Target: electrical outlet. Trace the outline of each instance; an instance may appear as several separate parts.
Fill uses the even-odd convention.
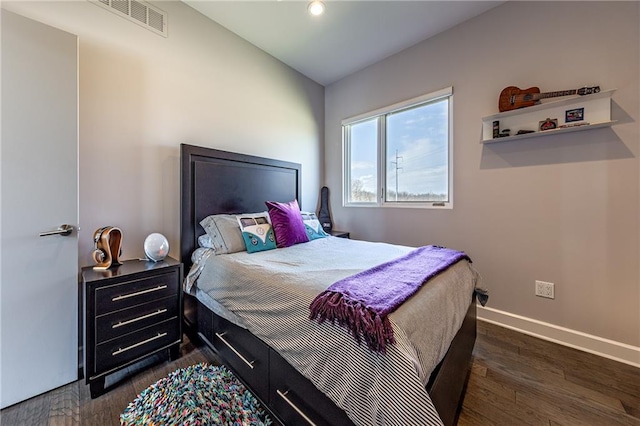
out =
[[[535,295],[541,297],[553,299],[555,298],[554,291],[554,283],[547,282],[535,280]]]

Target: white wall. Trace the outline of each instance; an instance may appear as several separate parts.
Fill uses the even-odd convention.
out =
[[[171,246],[171,256],[179,259],[179,143],[186,143],[301,163],[303,192],[301,203],[304,209],[315,210],[321,181],[323,149],[324,88],[293,70],[179,1],[163,1],[150,3],[168,13],[168,37],[164,38],[88,1],[2,2],[2,7],[78,35],[80,66],[80,230],[79,264],[89,266],[93,230],[105,225],[119,226],[123,231],[123,259],[142,257],[144,239],[151,231],[166,234]]]
[[[530,325],[542,320],[547,331],[569,329],[575,337],[581,333],[629,351],[627,360],[640,366],[639,193],[639,2],[510,2],[326,87],[325,92],[325,183],[331,190],[331,206],[336,229],[349,230],[353,238],[412,245],[439,244],[467,251],[491,292],[489,306],[498,312],[481,311],[480,315],[503,319],[523,317]],[[449,86],[454,86],[454,210],[386,209],[345,208],[341,206],[341,119],[352,116]],[[481,146],[482,117],[497,112],[498,93],[509,84],[525,88],[538,85],[543,91],[572,89],[587,85],[600,85],[602,89],[618,88],[613,97],[613,118],[620,122],[611,128]],[[534,297],[534,280],[555,282],[556,300]]]

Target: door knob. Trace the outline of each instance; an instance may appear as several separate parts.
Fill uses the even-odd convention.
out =
[[[73,225],[64,224],[57,228],[58,229],[54,231],[43,232],[38,235],[41,237],[55,235],[67,236],[71,234],[73,230]]]

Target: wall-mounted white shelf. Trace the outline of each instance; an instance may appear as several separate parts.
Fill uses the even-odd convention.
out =
[[[547,102],[532,106],[483,117],[483,134],[481,143],[494,143],[511,141],[536,137],[540,137],[587,130],[612,126],[616,121],[611,119],[611,97],[616,89],[612,89],[589,95],[565,97],[559,100]],[[590,123],[579,126],[559,128],[539,132],[539,122],[548,118],[557,119],[559,125],[581,123]],[[572,123],[565,123],[565,111],[584,107],[584,120]],[[504,129],[510,129],[510,136],[493,138],[493,123],[497,119],[500,123],[500,132]],[[535,132],[517,135],[518,130],[533,130]]]

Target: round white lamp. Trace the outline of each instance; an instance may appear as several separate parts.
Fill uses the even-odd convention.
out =
[[[316,16],[322,15],[323,14],[325,10],[325,3],[319,0],[312,0],[308,5],[308,11],[311,15]]]
[[[168,255],[169,251],[169,245],[168,241],[165,236],[159,233],[152,233],[145,239],[144,244],[144,251],[147,258],[152,261],[157,262],[161,261]]]

